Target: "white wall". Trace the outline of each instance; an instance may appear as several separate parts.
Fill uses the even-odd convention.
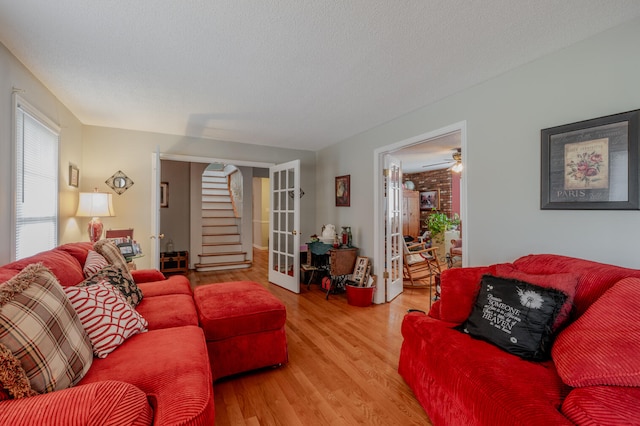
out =
[[[301,159],[301,184],[306,194],[301,203],[302,231],[304,235],[312,235],[315,222],[315,152],[285,149],[212,140],[206,139],[92,126],[85,126],[83,132],[83,161],[85,172],[81,188],[91,188],[95,186],[102,190],[109,190],[103,182],[115,172],[121,170],[134,181],[134,185],[121,195],[114,195],[114,207],[118,217],[104,218],[105,227],[117,228],[128,225],[135,229],[136,240],[141,243],[143,252],[150,253],[151,183],[151,154],[158,146],[161,153],[269,163],[281,163],[297,159]],[[150,266],[152,261],[148,256],[135,261],[141,269]],[[245,179],[245,191],[251,192],[251,179]],[[200,244],[192,233],[191,238],[192,249]],[[251,210],[247,210],[245,205],[245,216],[251,221]],[[246,227],[251,230],[251,222]],[[247,249],[251,253],[251,244]],[[192,257],[195,262],[195,251]]]
[[[10,261],[13,230],[11,221],[13,209],[12,175],[13,171],[12,152],[14,144],[12,133],[14,115],[12,97],[13,87],[23,90],[21,96],[57,124],[61,126],[59,160],[59,212],[60,218],[58,234],[60,244],[73,241],[89,240],[86,228],[87,220],[81,222],[73,216],[77,207],[78,189],[68,185],[68,170],[70,162],[80,168],[80,184],[84,179],[81,145],[83,127],[74,115],[0,43],[0,116],[0,180],[1,184],[0,199],[0,265]]]
[[[373,257],[373,149],[391,144],[465,120],[467,124],[468,148],[464,154],[468,196],[465,230],[470,266],[508,261],[529,253],[556,253],[631,267],[640,268],[640,211],[540,211],[540,129],[640,108],[640,57],[637,53],[640,39],[640,19],[628,23],[413,112],[320,151],[317,164],[317,230],[324,222],[340,226],[351,225],[354,232],[354,243],[361,248],[361,255]],[[333,183],[335,176],[351,174],[351,207],[335,207]]]

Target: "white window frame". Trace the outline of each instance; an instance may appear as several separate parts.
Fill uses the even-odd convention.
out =
[[[59,236],[59,174],[60,126],[45,115],[15,92],[13,95],[13,110],[14,114],[13,118],[12,171],[12,201],[13,205],[11,222],[12,224],[12,230],[11,259],[16,260],[17,256],[18,210],[17,212],[18,188],[18,161],[17,157],[18,145],[23,143],[23,141],[17,141],[20,133],[17,127],[19,114],[24,114],[29,116],[56,136],[55,158],[53,160],[55,163],[55,197],[53,197],[55,204],[54,213],[55,211],[54,224],[55,228],[53,245],[57,247]]]

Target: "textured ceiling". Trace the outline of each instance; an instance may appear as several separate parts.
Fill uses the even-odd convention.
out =
[[[640,15],[640,0],[482,0],[261,0],[135,0],[0,0],[0,40],[85,124],[139,130],[266,145],[316,150],[337,142]]]

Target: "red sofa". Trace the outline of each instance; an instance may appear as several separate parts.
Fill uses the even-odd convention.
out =
[[[89,370],[77,385],[69,388],[26,398],[0,401],[0,424],[25,425],[99,424],[104,425],[210,425],[215,422],[212,377],[204,333],[198,325],[198,317],[189,281],[185,276],[173,276],[166,278],[157,270],[132,271],[134,280],[143,293],[143,299],[136,309],[148,322],[148,331],[131,336],[105,358],[94,358]],[[76,285],[84,280],[83,269],[91,243],[71,243],[0,267],[0,282],[4,282],[30,264],[40,262],[52,272],[63,287]]]
[[[640,293],[640,271],[557,255],[542,254],[525,256],[509,264],[449,269],[441,274],[441,299],[434,303],[429,313],[410,312],[405,316],[402,326],[403,341],[399,363],[399,371],[435,425],[597,425],[640,425]],[[557,281],[559,275],[575,277],[575,291],[568,319],[555,333],[549,359],[542,361],[528,361],[509,353],[486,341],[474,338],[454,328],[464,322],[472,311],[484,275],[500,276],[504,270],[511,271],[513,278],[529,277],[548,282]]]

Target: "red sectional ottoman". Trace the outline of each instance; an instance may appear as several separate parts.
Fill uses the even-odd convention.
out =
[[[246,281],[211,284],[195,287],[194,296],[200,326],[204,330],[213,379],[231,375],[259,368],[283,364],[288,361],[288,356],[285,330],[286,310],[284,304],[259,283]]]

